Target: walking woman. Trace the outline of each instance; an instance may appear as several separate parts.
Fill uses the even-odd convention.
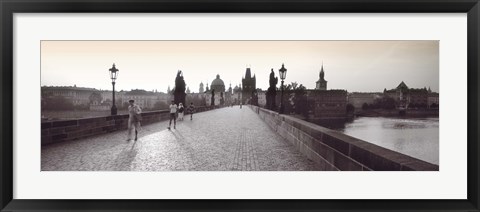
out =
[[[128,127],[128,137],[127,141],[131,141],[133,138],[133,133],[135,133],[135,135],[134,140],[137,141],[138,132],[140,129],[141,113],[141,109],[138,105],[134,104],[134,100],[129,100],[129,105],[128,110],[129,114]]]
[[[184,107],[182,103],[179,103],[178,114],[178,119],[182,121],[183,121],[184,113],[185,108]]]

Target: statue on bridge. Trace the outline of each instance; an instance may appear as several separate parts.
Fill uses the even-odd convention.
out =
[[[273,69],[271,69],[270,77],[269,82],[270,86],[267,91],[266,96],[266,108],[270,110],[276,110],[276,102],[275,104],[276,96],[276,85],[278,82],[278,77],[275,77],[275,75]]]
[[[177,75],[175,81],[174,96],[174,100],[175,104],[183,103],[181,104],[185,105],[185,101],[186,95],[185,91],[186,89],[186,84],[184,80],[183,74],[181,70],[180,69],[177,73]]]
[[[222,91],[220,94],[220,105],[224,105],[224,94]]]
[[[214,95],[215,97],[215,92],[214,91],[216,90],[212,89],[211,92],[212,96],[211,94],[211,106],[215,106],[215,100]]]
[[[250,104],[253,105],[258,106],[258,94],[256,90],[254,90],[253,92],[252,90],[252,95]]]

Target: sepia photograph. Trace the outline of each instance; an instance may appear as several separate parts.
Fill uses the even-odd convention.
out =
[[[439,40],[353,40],[349,41],[323,40],[207,40],[126,40],[122,41],[96,40],[44,40],[40,42],[41,96],[41,171],[290,171],[439,171]]]
[[[30,210],[35,211],[95,210],[100,211],[178,210],[189,211],[260,211],[331,211],[400,210],[405,211],[478,210],[478,105],[478,42],[479,0],[413,1],[291,1],[172,1],[156,0],[136,2],[132,0],[91,1],[38,0],[32,1],[7,1],[2,4],[2,87],[2,123],[1,166],[2,211]]]

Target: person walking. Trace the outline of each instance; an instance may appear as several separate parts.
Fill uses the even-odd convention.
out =
[[[178,112],[178,119],[182,121],[183,121],[184,115],[184,111],[185,109],[182,103],[179,103]]]
[[[129,114],[128,125],[128,137],[127,141],[131,141],[133,138],[133,132],[135,132],[135,135],[134,140],[137,141],[138,132],[140,129],[141,113],[142,111],[140,107],[134,103],[134,100],[129,100],[129,105],[128,110]]]
[[[193,104],[193,102],[190,102],[192,103],[188,106],[187,110],[187,114],[188,113],[190,114],[190,118],[192,118],[189,120],[193,120],[193,114],[195,110],[195,108]]]
[[[168,130],[170,130],[172,119],[174,122],[174,129],[176,129],[176,115],[178,107],[177,106],[174,102],[175,101],[171,101],[171,103],[169,107],[170,109],[170,118]]]

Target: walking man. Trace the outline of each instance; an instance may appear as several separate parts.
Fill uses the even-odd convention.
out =
[[[133,138],[133,132],[135,132],[135,136],[134,140],[137,141],[138,132],[140,129],[141,113],[141,109],[138,105],[134,104],[134,100],[129,100],[129,105],[128,110],[129,114],[128,127],[128,137],[127,141],[131,141]]]
[[[193,119],[193,114],[195,110],[195,108],[193,104],[193,102],[191,102],[191,103],[187,109],[187,113],[189,113],[191,118],[192,121]]]
[[[177,105],[173,102],[175,101],[171,101],[171,103],[169,107],[170,109],[170,118],[168,130],[170,130],[172,120],[173,118],[174,124],[174,129],[176,129],[176,119]]]

